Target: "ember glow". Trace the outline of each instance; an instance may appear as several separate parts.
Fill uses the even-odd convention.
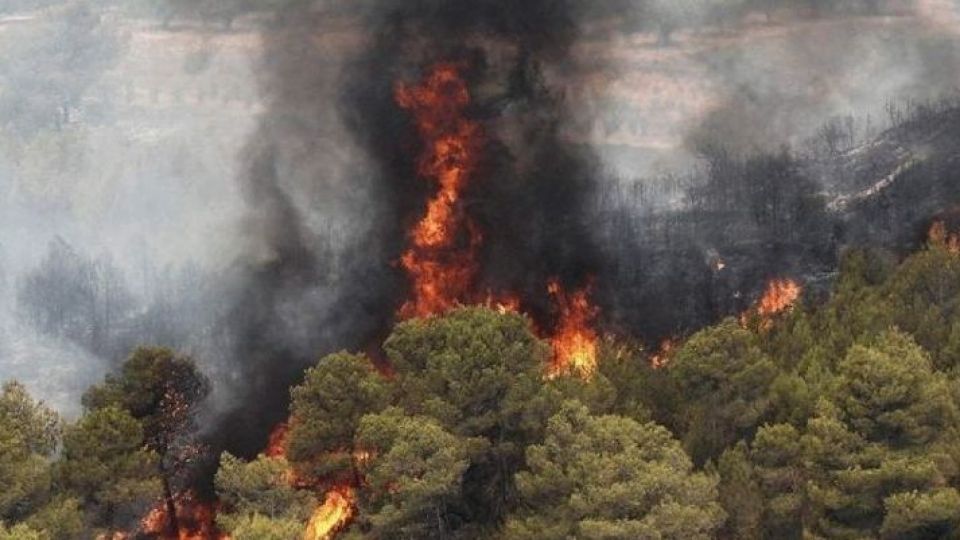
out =
[[[650,364],[656,369],[664,368],[669,362],[670,356],[676,347],[676,341],[673,339],[666,339],[661,342],[658,350],[650,359]]]
[[[288,422],[283,422],[275,427],[270,434],[267,447],[263,453],[269,457],[284,457],[286,454],[286,446],[290,425]]]
[[[564,292],[558,281],[552,281],[548,286],[548,291],[555,300],[559,311],[559,321],[553,335],[550,339],[554,354],[550,370],[551,376],[570,373],[585,377],[589,377],[596,370],[597,362],[598,337],[592,325],[599,311],[591,303],[589,297],[589,287],[576,291],[571,294]]]
[[[202,501],[191,491],[187,491],[176,496],[174,500],[176,519],[172,519],[168,512],[166,501],[161,501],[142,519],[140,527],[143,534],[163,540],[229,540],[229,536],[219,531],[216,526],[216,503]]]
[[[418,175],[436,185],[437,191],[427,204],[426,213],[410,233],[411,246],[402,256],[400,262],[412,281],[413,297],[399,310],[402,318],[422,317],[443,312],[466,300],[477,272],[477,252],[483,236],[465,214],[461,199],[463,191],[471,178],[482,142],[480,124],[465,118],[465,109],[470,103],[470,93],[457,65],[452,63],[442,63],[434,66],[419,85],[411,86],[401,83],[395,87],[395,100],[400,107],[412,113],[424,148],[418,163]]]
[[[309,521],[304,536],[304,540],[329,540],[335,537],[338,532],[348,525],[355,511],[356,503],[355,489],[345,486],[334,488],[327,492],[325,500],[315,511]]]
[[[941,246],[947,249],[950,253],[960,254],[960,234],[949,232],[943,221],[935,221],[932,225],[928,234],[928,240],[930,244],[937,246]]]

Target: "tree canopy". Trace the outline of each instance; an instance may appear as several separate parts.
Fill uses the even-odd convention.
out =
[[[959,250],[936,237],[927,247],[898,264],[888,254],[860,251],[847,252],[829,298],[802,303],[760,325],[748,318],[723,320],[653,354],[640,343],[609,337],[600,340],[598,371],[589,378],[548,375],[548,349],[525,316],[472,306],[398,324],[384,342],[385,360],[341,352],[322,357],[291,390],[290,427],[283,450],[247,460],[223,453],[212,486],[219,500],[216,524],[233,539],[300,537],[308,524],[323,518],[343,520],[342,538],[512,538],[928,539],[960,536],[960,313]],[[138,348],[114,374],[84,394],[84,415],[66,422],[14,382],[3,386],[0,402],[0,538],[68,540],[135,531],[145,515],[163,501],[172,506],[203,447],[197,437],[196,415],[211,386],[191,359],[163,348]]]

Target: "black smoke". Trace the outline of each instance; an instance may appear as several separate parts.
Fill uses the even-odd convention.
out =
[[[479,289],[520,294],[530,312],[550,325],[552,312],[546,288],[549,279],[558,278],[569,288],[582,287],[598,270],[599,258],[586,215],[598,177],[598,163],[588,148],[562,140],[561,133],[568,116],[566,99],[545,84],[545,70],[564,70],[579,27],[568,0],[456,2],[423,0],[369,3],[349,8],[299,9],[281,15],[285,23],[264,31],[265,56],[261,64],[261,89],[269,106],[244,153],[250,164],[242,182],[250,210],[246,229],[252,256],[239,263],[232,293],[238,300],[223,324],[230,337],[231,405],[221,431],[221,445],[246,455],[260,450],[269,428],[285,418],[289,387],[319,355],[339,349],[366,350],[376,347],[408,292],[408,283],[396,263],[406,244],[406,232],[422,215],[432,187],[415,173],[420,142],[409,114],[395,104],[394,89],[399,80],[414,84],[438,61],[459,63],[474,99],[467,114],[484,127],[483,157],[463,201],[467,214],[479,225],[484,235]],[[347,27],[342,40],[329,34],[333,17]]]

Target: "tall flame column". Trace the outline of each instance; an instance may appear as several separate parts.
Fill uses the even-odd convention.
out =
[[[474,170],[482,142],[480,124],[465,117],[465,110],[470,103],[469,91],[457,65],[451,62],[434,65],[419,86],[410,86],[400,83],[395,90],[395,98],[398,105],[412,113],[424,148],[418,160],[418,175],[436,185],[437,191],[427,204],[426,214],[409,233],[411,247],[402,255],[400,263],[411,279],[412,297],[400,310],[401,318],[421,317],[439,313],[466,301],[477,272],[477,250],[482,240],[480,233],[464,213],[461,198]]]

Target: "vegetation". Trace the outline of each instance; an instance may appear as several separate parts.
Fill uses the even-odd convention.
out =
[[[280,539],[299,538],[302,534],[305,522],[318,503],[309,491],[295,489],[288,480],[291,473],[289,465],[285,458],[260,456],[257,460],[247,463],[229,454],[223,454],[215,482],[222,503],[231,508],[232,512],[219,516],[220,525],[235,539]]]
[[[197,454],[191,422],[195,406],[206,393],[207,383],[188,358],[178,357],[168,350],[143,348],[135,350],[124,364],[121,373],[90,389],[84,398],[85,414],[74,423],[65,424],[54,412],[31,399],[21,385],[7,382],[0,397],[0,481],[4,486],[0,500],[0,520],[9,526],[0,529],[0,538],[78,539],[138,529],[141,519],[162,500],[169,504]]]
[[[590,380],[545,377],[547,350],[523,316],[473,307],[398,325],[383,346],[392,370],[384,374],[365,356],[340,353],[324,357],[291,392],[291,426],[283,455],[262,456],[250,462],[224,453],[213,483],[222,508],[216,523],[234,538],[298,538],[328,489],[349,489],[357,495],[346,538],[737,538],[950,538],[960,534],[960,310],[960,259],[957,242],[940,231],[923,250],[897,265],[875,252],[849,251],[828,301],[804,304],[766,324],[728,319],[694,334],[654,367],[642,347],[610,338],[603,342],[600,369]],[[195,438],[195,413],[209,386],[190,360],[168,350],[138,348],[118,372],[84,395],[85,415],[66,423],[15,383],[6,383],[0,396],[0,539],[71,539],[138,529],[145,514],[184,489],[184,474],[202,451]]]

